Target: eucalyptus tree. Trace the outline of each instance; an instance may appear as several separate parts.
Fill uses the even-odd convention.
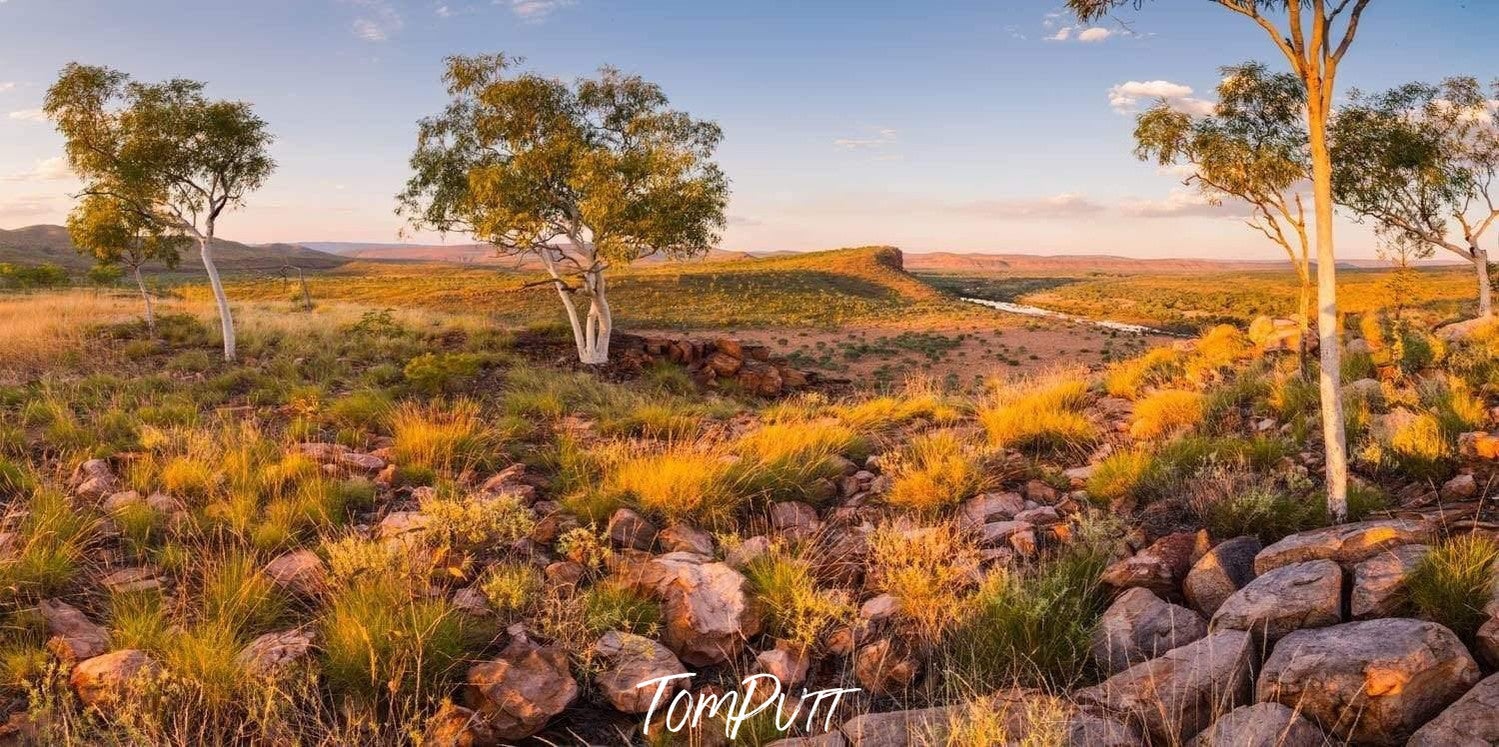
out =
[[[1308,142],[1304,121],[1305,91],[1297,75],[1272,72],[1262,63],[1248,62],[1223,68],[1214,114],[1195,118],[1163,101],[1138,115],[1134,132],[1136,157],[1166,166],[1186,166],[1191,173],[1184,179],[1214,205],[1230,199],[1245,203],[1252,213],[1246,223],[1285,251],[1297,276],[1302,360],[1305,356],[1311,332],[1313,280],[1308,222],[1301,190],[1310,178]]]
[[[608,296],[608,270],[651,255],[686,258],[703,254],[719,239],[728,193],[728,180],[711,158],[723,135],[718,125],[669,108],[668,99],[657,85],[608,67],[571,84],[515,69],[521,60],[499,54],[449,57],[444,78],[451,101],[442,113],[420,121],[417,146],[410,160],[414,173],[398,198],[400,211],[416,229],[463,233],[507,256],[538,258],[548,275],[540,284],[554,286],[569,318],[580,362],[592,365],[607,362],[613,315]]]
[[[1334,522],[1344,521],[1347,514],[1347,453],[1339,377],[1341,359],[1337,328],[1336,275],[1333,223],[1332,163],[1329,149],[1328,130],[1338,70],[1352,44],[1370,0],[1208,0],[1222,9],[1260,27],[1288,62],[1304,88],[1314,207],[1320,361],[1319,382],[1328,512]],[[1083,21],[1095,21],[1124,6],[1143,7],[1146,0],[1068,0],[1067,7]]]
[[[97,195],[89,195],[84,197],[70,214],[67,225],[73,245],[81,253],[94,258],[100,267],[118,267],[130,272],[142,297],[148,329],[154,337],[156,330],[153,300],[144,281],[142,269],[149,262],[156,261],[171,269],[179,263],[181,249],[190,241],[168,221],[156,220],[131,211],[123,202]]]
[[[1453,77],[1440,84],[1410,83],[1376,95],[1352,94],[1350,104],[1340,110],[1333,122],[1334,188],[1338,202],[1361,217],[1373,220],[1378,230],[1399,241],[1413,242],[1457,255],[1472,264],[1476,275],[1479,318],[1493,315],[1488,253],[1481,241],[1499,217],[1499,137],[1494,100],[1499,100],[1499,80],[1487,89],[1474,77]]]
[[[82,195],[112,202],[115,209],[153,227],[148,230],[164,235],[178,232],[194,238],[214,295],[222,328],[224,359],[236,359],[234,319],[213,256],[213,243],[219,220],[226,211],[242,205],[246,196],[264,183],[276,166],[267,151],[273,139],[264,121],[244,102],[208,99],[202,82],[178,79],[152,84],[138,82],[111,68],[70,63],[47,92],[43,109],[64,137],[68,164],[84,184]]]

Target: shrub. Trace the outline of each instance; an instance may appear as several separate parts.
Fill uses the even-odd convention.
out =
[[[1485,535],[1471,533],[1451,538],[1435,547],[1420,560],[1408,578],[1407,587],[1411,604],[1420,617],[1443,624],[1471,644],[1479,627],[1488,617],[1483,608],[1492,582],[1494,561],[1499,555],[1499,544]]]
[[[581,601],[583,625],[591,635],[601,635],[610,630],[619,630],[652,637],[657,633],[662,617],[660,606],[656,601],[641,594],[622,582],[604,581],[588,588],[583,594]]]
[[[1115,364],[1104,374],[1104,388],[1110,396],[1134,399],[1146,388],[1166,384],[1183,373],[1182,354],[1172,347],[1158,347],[1139,357]]]
[[[530,534],[535,522],[531,513],[515,496],[503,495],[491,497],[462,497],[446,495],[439,491],[435,496],[422,500],[421,509],[428,518],[427,537],[441,544],[464,550],[470,550],[507,545]]]
[[[509,620],[518,619],[536,603],[544,585],[544,579],[540,570],[533,566],[521,563],[501,563],[490,567],[477,586],[502,619]]]
[[[476,632],[467,618],[442,597],[411,599],[403,589],[372,579],[357,582],[334,595],[319,623],[324,680],[334,692],[370,698],[433,695],[439,693],[456,667],[462,663]]]
[[[1063,450],[1081,450],[1099,439],[1098,428],[1081,412],[1088,399],[1087,384],[1077,372],[1062,372],[1032,380],[1022,380],[998,389],[989,403],[979,411],[978,417],[993,445],[1000,448],[1029,449],[1039,451]]]
[[[1130,429],[1131,435],[1138,439],[1153,439],[1193,428],[1200,422],[1203,414],[1204,396],[1196,392],[1185,390],[1160,390],[1139,401],[1136,405]]]
[[[733,479],[743,492],[769,501],[800,500],[815,502],[820,497],[815,490],[819,479],[839,477],[843,472],[843,456],[860,462],[869,454],[870,443],[855,430],[839,422],[820,420],[778,422],[765,425],[744,435],[732,444],[731,450],[741,458],[732,468]]]
[[[1292,492],[1269,477],[1236,467],[1222,467],[1189,481],[1186,488],[1189,506],[1214,537],[1229,538],[1248,534],[1258,536],[1265,545],[1274,542],[1290,534],[1324,525],[1326,521],[1326,501],[1310,499]]]
[[[737,509],[738,501],[730,477],[730,466],[722,453],[694,445],[680,445],[655,453],[643,454],[616,464],[606,478],[608,490],[652,515],[672,521],[688,520],[706,524],[715,524],[725,521]]]
[[[993,480],[984,463],[986,455],[952,431],[943,430],[918,435],[882,465],[892,481],[886,500],[896,506],[924,512],[934,511],[960,502],[985,489]]]
[[[480,368],[482,357],[472,353],[425,353],[412,359],[406,365],[403,374],[407,382],[414,390],[430,395],[451,393],[476,376]]]
[[[892,594],[901,601],[898,619],[912,634],[928,641],[935,641],[961,617],[961,603],[965,593],[973,584],[979,559],[977,550],[965,535],[950,524],[941,524],[917,530],[904,530],[889,524],[878,527],[869,539],[870,559],[868,586],[874,591]]]
[[[847,600],[819,587],[810,561],[779,548],[775,552],[767,553],[753,560],[744,571],[751,589],[766,611],[769,632],[772,636],[801,646],[811,646],[836,622],[851,615],[852,609]]]

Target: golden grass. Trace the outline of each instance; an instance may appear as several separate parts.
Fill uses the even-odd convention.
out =
[[[951,430],[940,430],[916,436],[882,465],[893,481],[885,500],[892,505],[924,513],[935,511],[958,503],[984,490],[993,480],[985,464],[986,453]]]
[[[1172,347],[1160,347],[1151,350],[1140,356],[1112,365],[1104,375],[1104,388],[1110,396],[1134,399],[1147,387],[1165,384],[1183,372],[1182,354]]]
[[[1063,449],[1081,449],[1099,438],[1098,428],[1081,412],[1089,399],[1087,381],[1083,372],[1076,370],[1061,370],[1039,376],[1023,378],[998,385],[990,400],[978,411],[978,418],[993,445],[1000,448]]]
[[[730,462],[724,453],[712,447],[693,444],[672,445],[661,452],[640,454],[616,464],[607,477],[607,491],[621,496],[623,500],[636,504],[647,513],[673,521],[690,520],[711,524],[723,521],[733,514],[739,502],[730,477]]]
[[[1202,393],[1186,390],[1160,390],[1137,402],[1130,428],[1131,435],[1138,439],[1147,440],[1154,439],[1193,428],[1201,421],[1206,397]]]
[[[888,524],[879,527],[869,536],[870,562],[868,585],[875,591],[891,594],[901,601],[897,618],[911,634],[928,641],[935,641],[962,617],[963,601],[976,582],[979,555],[970,538],[951,524],[940,524],[920,529],[904,529]]]

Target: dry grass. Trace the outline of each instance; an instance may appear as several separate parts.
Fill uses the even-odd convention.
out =
[[[1099,438],[1098,428],[1082,412],[1089,399],[1087,378],[1084,372],[1076,370],[1063,370],[1036,377],[1024,378],[998,385],[990,400],[978,411],[978,418],[994,446],[1002,448],[1027,448],[1037,450],[1082,449]]]
[[[1147,440],[1155,439],[1194,428],[1202,420],[1205,398],[1201,393],[1187,390],[1160,390],[1139,401],[1136,405],[1130,428],[1131,435],[1138,439]]]
[[[940,524],[919,529],[905,529],[887,524],[877,528],[870,537],[869,546],[871,559],[869,585],[872,590],[891,594],[901,601],[897,618],[910,633],[926,641],[934,641],[961,619],[964,599],[978,581],[979,553],[968,537],[951,524]]]
[[[987,453],[952,430],[940,430],[917,436],[893,455],[884,459],[883,467],[893,483],[885,499],[892,505],[924,513],[929,513],[958,503],[986,489],[996,478],[986,467]]]

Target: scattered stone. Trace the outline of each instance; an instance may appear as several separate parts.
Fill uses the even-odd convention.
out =
[[[1207,635],[1207,623],[1192,610],[1163,601],[1148,589],[1136,587],[1121,594],[1100,618],[1091,638],[1091,654],[1105,674],[1114,674]]]
[[[815,534],[820,524],[816,510],[812,506],[796,501],[784,501],[772,504],[769,509],[770,522],[773,529],[795,539],[805,539]]]
[[[1398,545],[1427,543],[1431,538],[1432,527],[1424,521],[1408,519],[1384,519],[1338,525],[1291,535],[1265,548],[1255,557],[1255,571],[1261,574],[1278,567],[1311,560],[1328,559],[1350,567],[1370,558],[1384,550]]]
[[[1491,668],[1499,668],[1499,617],[1491,617],[1481,625],[1476,634],[1475,647],[1478,658],[1486,665]]]
[[[38,610],[46,622],[51,637],[46,647],[64,662],[82,661],[103,655],[109,649],[109,637],[106,629],[90,621],[79,609],[60,600],[49,599],[38,602]]]
[[[1036,479],[1031,479],[1026,484],[1024,490],[1025,499],[1043,505],[1050,505],[1056,502],[1058,494],[1056,489],[1043,481]]]
[[[1482,747],[1499,744],[1499,675],[1493,675],[1481,681],[1450,706],[1415,732],[1407,743],[1407,747]]]
[[[652,679],[687,673],[680,661],[667,647],[648,638],[620,631],[608,631],[594,645],[595,654],[607,662],[607,666],[594,680],[605,696],[616,709],[626,713],[643,713],[648,710],[656,691],[655,686],[640,688],[635,685]],[[668,682],[662,696],[668,702],[679,688],[682,681]]]
[[[833,730],[815,736],[795,737],[780,739],[769,743],[764,747],[847,747],[848,743],[842,732]],[[815,724],[819,729],[821,724]]]
[[[542,572],[548,581],[555,586],[574,586],[580,582],[586,573],[585,567],[580,563],[570,560],[558,561],[548,564]]]
[[[132,490],[113,493],[106,498],[101,505],[102,512],[113,514],[126,508],[143,502],[139,492]]]
[[[322,462],[328,462],[336,460],[340,455],[347,451],[347,448],[339,444],[319,442],[307,442],[299,444],[296,448],[299,452],[312,459]]]
[[[654,524],[638,513],[628,508],[618,508],[608,521],[608,534],[612,542],[617,546],[625,548],[650,551],[653,547],[658,531]]]
[[[386,515],[377,526],[375,532],[376,539],[383,541],[395,541],[405,544],[413,544],[420,541],[431,525],[431,518],[426,514],[419,511],[393,511]]]
[[[1183,582],[1183,593],[1189,604],[1205,615],[1212,616],[1226,599],[1254,579],[1254,558],[1263,547],[1255,536],[1242,536],[1219,543],[1194,564]]]
[[[1358,564],[1354,570],[1354,579],[1351,597],[1351,613],[1354,619],[1366,619],[1395,616],[1404,604],[1406,582],[1409,575],[1430,549],[1429,545],[1413,544],[1399,546],[1382,552]]]
[[[421,744],[433,747],[486,747],[498,743],[499,739],[483,718],[474,710],[445,701],[435,714],[429,718]]]
[[[1097,705],[1118,713],[1127,714],[1143,726],[1153,739],[1169,744],[1178,744],[1207,727],[1219,716],[1251,700],[1253,644],[1252,637],[1243,631],[1225,629],[1119,673],[1099,684],[1076,692],[1073,697],[1079,703]]]
[[[762,535],[757,535],[745,539],[737,546],[728,551],[725,561],[732,568],[742,570],[755,560],[769,552],[771,544],[769,538]]]
[[[479,589],[472,587],[465,587],[454,592],[451,601],[452,607],[461,612],[474,617],[484,617],[494,612],[486,596]]]
[[[996,546],[1009,543],[1012,537],[1023,532],[1033,532],[1034,527],[1030,522],[1014,520],[994,522],[984,525],[981,531],[983,544],[987,546]]]
[[[938,707],[903,711],[864,714],[853,718],[843,724],[842,731],[851,747],[904,747],[908,745],[935,744],[945,744],[947,734],[954,719],[961,714],[961,706]]]
[[[1460,455],[1470,458],[1494,460],[1499,458],[1499,437],[1483,431],[1461,433],[1458,438],[1458,450]]]
[[[1462,473],[1445,482],[1438,493],[1443,500],[1456,501],[1470,498],[1477,494],[1479,488],[1473,475],[1469,473]]]
[[[82,703],[93,706],[107,706],[119,700],[133,684],[146,677],[155,670],[155,663],[145,652],[134,649],[125,649],[90,658],[80,662],[72,671],[70,682]]]
[[[164,585],[154,569],[147,567],[132,567],[118,570],[110,573],[100,579],[100,584],[111,593],[127,593],[160,589]]]
[[[861,619],[871,623],[879,623],[890,619],[899,612],[901,605],[899,598],[887,593],[878,595],[867,600],[860,606],[859,615]]]
[[[1023,511],[1015,516],[1015,522],[1027,522],[1034,525],[1051,525],[1061,522],[1062,518],[1056,508],[1049,505]]]
[[[310,550],[302,549],[283,554],[272,560],[265,568],[265,572],[272,582],[284,589],[303,596],[316,596],[327,589],[327,578],[326,569],[320,557]]]
[[[1279,703],[1259,703],[1235,709],[1216,720],[1211,726],[1187,743],[1187,747],[1321,747],[1327,743],[1327,737],[1316,725],[1293,710]]]
[[[495,660],[474,665],[468,669],[465,696],[467,705],[487,720],[497,738],[504,740],[522,740],[541,730],[549,720],[559,714],[571,704],[578,692],[577,684],[571,674],[567,654],[559,648],[539,646],[523,637],[512,640]]]
[[[281,672],[307,657],[311,650],[313,638],[310,633],[300,630],[288,630],[264,634],[258,637],[245,647],[236,657],[235,662],[249,673],[261,676],[273,675]]]
[[[701,555],[712,556],[714,551],[714,543],[711,533],[683,524],[675,524],[664,529],[658,536],[658,542],[664,552],[693,552]]]
[[[1102,577],[1103,582],[1118,589],[1144,587],[1167,599],[1177,598],[1183,580],[1196,561],[1206,552],[1206,533],[1178,532],[1162,537],[1133,556],[1117,562],[1106,569]]]
[[[913,683],[920,668],[920,662],[908,651],[907,647],[891,638],[882,638],[859,648],[855,657],[854,670],[856,680],[863,689],[873,696],[887,695],[901,691]]]
[[[783,687],[789,689],[797,687],[806,679],[811,663],[810,651],[803,647],[782,644],[778,644],[775,648],[759,653],[755,659],[763,671],[776,677]]]
[[[686,663],[693,666],[704,666],[728,662],[740,651],[746,638],[760,632],[761,619],[746,591],[747,582],[743,575],[726,564],[693,553],[673,552],[655,558],[641,566],[636,582],[662,600],[665,627],[663,641]]]
[[[1294,630],[1332,625],[1341,622],[1341,597],[1343,572],[1338,564],[1328,560],[1317,560],[1275,568],[1257,577],[1223,603],[1212,618],[1212,630],[1233,629],[1255,632],[1273,643]]]
[[[1302,334],[1300,323],[1293,319],[1277,318],[1261,315],[1251,321],[1247,331],[1248,339],[1262,350],[1268,352],[1295,352],[1300,350]],[[1308,336],[1307,342],[1309,349],[1316,347],[1316,338]]]
[[[339,454],[337,458],[337,463],[348,468],[368,473],[378,473],[386,467],[386,460],[371,454],[366,454],[352,451]]]
[[[1388,618],[1292,632],[1276,644],[1258,679],[1258,698],[1296,708],[1327,728],[1335,738],[1373,745],[1397,745],[1478,681],[1479,668],[1454,633],[1437,623],[1410,619]]]
[[[77,467],[70,478],[68,485],[73,494],[79,497],[92,500],[100,500],[117,491],[117,480],[108,462],[102,459],[91,459],[85,461]]]
[[[1383,387],[1377,379],[1365,378],[1350,382],[1342,387],[1343,396],[1350,399],[1361,400],[1367,402],[1379,402],[1383,397]]]
[[[1444,341],[1456,341],[1466,339],[1476,332],[1492,323],[1492,319],[1485,317],[1477,317],[1472,319],[1465,320],[1438,327],[1433,334]]]

